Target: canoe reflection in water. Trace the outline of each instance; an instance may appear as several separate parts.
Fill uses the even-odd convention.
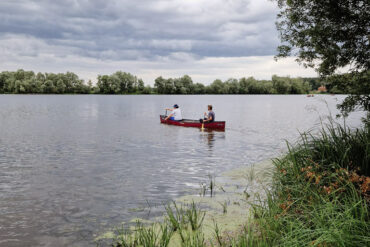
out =
[[[217,139],[224,139],[225,137],[225,132],[223,131],[218,130],[204,129],[205,130],[200,130],[201,136],[201,138],[205,141],[209,148],[209,151],[213,151],[212,150],[214,146],[216,138]]]

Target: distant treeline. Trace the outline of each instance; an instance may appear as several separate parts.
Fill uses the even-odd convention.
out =
[[[191,78],[186,75],[182,77],[174,79],[170,78],[166,79],[159,77],[155,80],[154,88],[158,94],[302,94],[310,92],[313,86],[307,81],[301,78],[294,78],[273,76],[271,80],[257,80],[252,77],[238,79],[229,79],[224,82],[218,79],[209,85],[206,86],[200,83],[193,83]]]
[[[14,72],[5,71],[0,73],[0,93],[31,94],[134,94],[305,94],[317,89],[321,85],[325,83],[318,78],[296,78],[273,76],[271,80],[257,80],[252,77],[222,81],[218,79],[209,85],[205,85],[201,83],[194,83],[191,77],[187,75],[179,78],[167,78],[159,77],[155,79],[154,87],[144,84],[143,80],[129,73],[118,71],[111,75],[98,75],[96,86],[89,81],[87,83],[82,80],[75,74],[71,72],[54,74],[55,73],[35,73],[32,71],[19,70]]]

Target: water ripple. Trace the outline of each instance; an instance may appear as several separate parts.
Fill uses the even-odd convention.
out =
[[[300,131],[312,128],[319,119],[317,112],[327,114],[326,106],[319,100],[309,99],[303,96],[88,96],[58,95],[0,95],[0,215],[0,246],[36,245],[41,246],[88,246],[93,244],[93,235],[136,217],[148,217],[160,214],[164,207],[152,205],[162,205],[170,200],[191,190],[197,191],[199,184],[208,180],[208,174],[216,176],[226,170],[254,163],[281,154],[285,149],[285,139],[295,141]],[[176,102],[181,106],[186,117],[199,116],[209,103],[213,103],[217,119],[227,121],[226,132],[203,132],[198,129],[177,127],[159,124],[159,114],[163,113],[163,109]],[[334,115],[337,102],[330,96],[322,96],[327,102]],[[356,115],[346,122],[358,126],[360,115]],[[150,216],[146,210],[134,210],[151,206]]]

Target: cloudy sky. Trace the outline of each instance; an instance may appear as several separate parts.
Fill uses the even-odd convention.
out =
[[[146,83],[153,84],[154,79],[159,76],[170,77],[178,77],[188,73],[196,82],[210,83],[217,78],[223,79],[253,76],[258,79],[270,79],[272,74],[296,76],[317,76],[313,69],[305,69],[294,62],[294,58],[284,59],[277,62],[273,60],[279,40],[275,25],[277,10],[276,3],[269,0],[93,0],[65,0],[61,1],[49,0],[0,0],[0,70],[15,70],[19,68],[43,72],[62,72],[71,71],[76,73],[83,79],[95,81],[98,74],[110,74],[118,70],[129,72],[143,78]]]

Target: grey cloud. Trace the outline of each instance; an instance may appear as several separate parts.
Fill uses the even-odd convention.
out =
[[[46,1],[6,0],[0,2],[0,42],[10,36],[24,37],[24,42],[28,43],[28,37],[41,40],[50,46],[63,53],[110,60],[126,60],[157,59],[161,57],[172,57],[176,54],[187,54],[191,57],[230,57],[274,55],[277,43],[277,37],[274,25],[276,10],[268,1],[254,0],[207,0],[162,0],[156,1],[144,0],[138,1],[120,0],[98,0],[94,1],[82,0]],[[33,52],[23,52],[22,54],[36,54]]]

